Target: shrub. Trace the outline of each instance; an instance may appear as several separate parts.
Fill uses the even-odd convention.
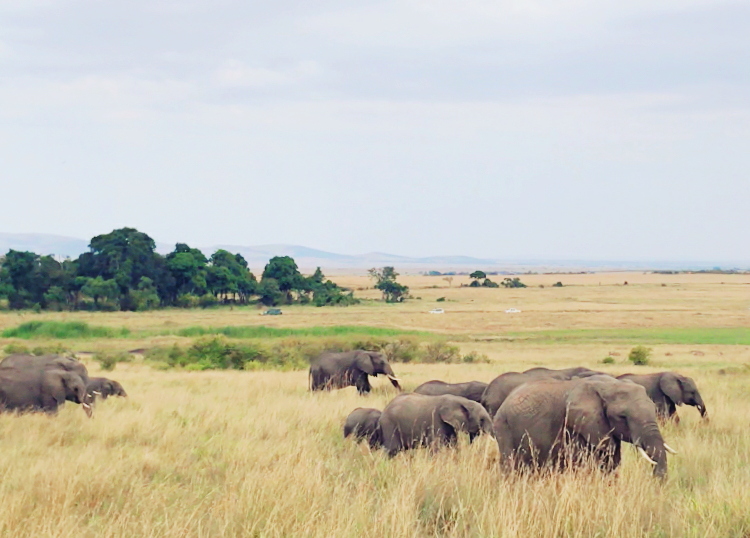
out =
[[[446,342],[435,342],[427,345],[422,355],[422,362],[429,363],[436,363],[440,362],[447,363],[455,363],[461,361],[460,350],[457,346],[445,343]]]
[[[406,363],[416,361],[419,357],[420,348],[418,342],[412,339],[403,338],[388,343],[383,346],[381,350],[389,362],[399,362]]]
[[[115,369],[118,362],[131,362],[131,356],[126,352],[120,352],[118,353],[97,353],[93,356],[93,360],[99,363],[102,370],[111,371]]]
[[[461,362],[466,363],[489,363],[490,361],[487,355],[479,353],[475,351],[471,351],[462,357]]]
[[[441,297],[437,298],[436,302],[443,302],[447,299],[444,297]]]
[[[215,307],[218,303],[218,299],[213,295],[209,293],[206,293],[199,298],[199,305],[203,308]]]
[[[200,306],[200,297],[196,295],[187,293],[178,296],[176,300],[176,306],[183,308],[195,308]]]
[[[615,359],[613,357],[609,356],[608,356],[601,360],[602,365],[603,364],[613,364],[615,363]]]
[[[551,286],[553,287],[563,287],[563,285],[561,281],[560,281],[556,282],[556,283]]]
[[[7,355],[18,354],[30,354],[29,348],[21,344],[12,343],[5,346],[4,351]]]
[[[652,349],[644,346],[635,346],[630,352],[628,358],[634,365],[645,365],[649,364],[652,351]]]

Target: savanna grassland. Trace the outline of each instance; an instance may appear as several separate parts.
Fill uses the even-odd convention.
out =
[[[0,536],[602,536],[750,536],[750,275],[667,275],[616,273],[579,275],[524,275],[525,289],[483,289],[458,287],[469,278],[455,276],[451,287],[440,277],[402,276],[415,299],[399,305],[367,300],[346,308],[287,307],[282,316],[259,316],[258,308],[167,310],[139,313],[0,313],[0,332],[30,321],[80,321],[112,330],[105,335],[78,337],[0,338],[0,345],[60,346],[79,352],[121,351],[191,343],[188,329],[262,326],[295,329],[287,334],[249,332],[245,340],[326,339],[338,333],[400,334],[426,341],[440,339],[487,356],[490,362],[466,364],[393,364],[407,391],[429,379],[489,381],[502,372],[541,365],[551,367],[583,366],[608,372],[675,370],[695,378],[707,405],[711,422],[702,423],[695,408],[680,408],[681,424],[662,428],[666,441],[680,452],[669,459],[669,478],[664,484],[651,479],[651,468],[626,445],[623,464],[615,477],[590,471],[548,476],[503,475],[498,468],[496,443],[488,437],[434,454],[422,449],[391,458],[341,437],[345,415],[358,406],[382,408],[397,393],[384,378],[374,379],[372,395],[359,398],[354,388],[326,393],[307,392],[307,371],[208,371],[158,370],[139,358],[102,374],[121,381],[131,397],[100,402],[92,420],[70,403],[56,417],[0,415],[0,492]],[[365,276],[334,277],[365,300],[380,296]],[[636,344],[653,348],[652,365],[635,367],[627,363],[627,353]],[[83,354],[92,375],[102,375],[98,364]],[[445,315],[427,314],[434,307],[445,308]],[[600,364],[608,354],[616,363]],[[521,313],[504,313],[513,306]]]

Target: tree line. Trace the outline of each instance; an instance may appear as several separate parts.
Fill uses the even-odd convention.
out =
[[[59,310],[146,310],[169,306],[186,307],[206,307],[218,304],[246,304],[257,302],[270,306],[283,304],[346,305],[358,302],[352,292],[327,279],[319,268],[308,278],[301,274],[293,258],[286,256],[273,257],[265,267],[259,281],[251,271],[242,255],[219,249],[207,258],[200,250],[180,242],[165,257],[155,251],[155,241],[146,234],[133,228],[122,228],[92,238],[88,250],[77,258],[60,261],[51,256],[11,250],[0,261],[0,298],[12,309]]]

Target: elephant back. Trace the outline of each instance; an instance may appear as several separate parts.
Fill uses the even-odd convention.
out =
[[[7,357],[0,362],[0,369],[11,369],[35,371],[41,372],[45,370],[52,370],[56,369],[68,371],[76,374],[81,377],[84,383],[87,383],[89,379],[88,372],[84,364],[75,359],[58,355],[47,355],[37,356],[25,354],[15,354]]]

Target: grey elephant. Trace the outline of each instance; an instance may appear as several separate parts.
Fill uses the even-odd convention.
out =
[[[98,397],[105,401],[110,396],[114,396],[127,397],[127,394],[122,385],[116,381],[101,377],[89,378],[86,388],[87,393],[92,400]]]
[[[657,424],[656,408],[643,387],[634,383],[617,380],[609,376],[593,376],[586,378],[566,381],[554,380],[540,380],[527,383],[512,392],[505,400],[495,416],[493,424],[503,466],[507,468],[529,467],[538,469],[547,466],[558,469],[579,465],[588,458],[593,458],[603,470],[611,471],[619,467],[621,456],[621,442],[633,443],[647,460],[654,465],[654,476],[665,477],[667,473],[667,451],[674,452],[664,441]]]
[[[68,371],[77,374],[86,384],[89,378],[88,372],[84,364],[75,359],[54,354],[37,356],[26,354],[14,354],[6,357],[0,362],[0,370],[5,369],[30,369],[45,370],[54,369]]]
[[[351,412],[346,418],[344,426],[344,438],[352,436],[357,440],[366,440],[371,448],[378,448],[382,444],[379,420],[381,416],[381,411],[373,408],[362,408],[360,407]]]
[[[672,419],[679,424],[679,417],[676,413],[676,407],[684,404],[696,407],[704,419],[708,419],[707,408],[693,379],[673,372],[662,372],[649,374],[623,374],[617,379],[629,380],[644,387],[648,395],[656,405],[657,413],[662,420]]]
[[[579,367],[556,370],[540,367],[527,370],[523,373],[515,372],[509,372],[502,374],[493,380],[488,386],[480,399],[480,403],[487,409],[488,413],[493,417],[504,401],[511,392],[522,384],[532,381],[544,379],[565,380],[588,377],[595,375],[608,375],[583,367]]]
[[[20,412],[29,411],[41,411],[53,414],[57,412],[59,406],[63,405],[66,400],[81,404],[88,417],[92,416],[91,398],[86,394],[86,385],[79,375],[73,372],[51,369],[36,370],[27,368],[1,368],[0,373],[0,406],[3,410]]]
[[[471,441],[482,432],[492,435],[492,421],[485,409],[478,403],[461,397],[450,395],[433,396],[411,393],[397,396],[384,409],[379,420],[383,445],[391,457],[402,451],[426,445],[434,449],[440,446],[456,444],[458,432],[468,433]]]
[[[482,395],[489,384],[477,381],[473,381],[460,383],[448,383],[438,380],[431,380],[417,387],[413,392],[426,395],[437,395],[450,394],[463,397],[473,401],[480,402]]]
[[[368,376],[386,375],[394,387],[401,390],[399,380],[395,375],[389,363],[381,353],[362,350],[354,350],[346,352],[327,352],[323,353],[311,361],[309,373],[310,387],[311,391],[336,389],[351,386],[355,386],[360,394],[365,394],[371,392],[371,387]]]

